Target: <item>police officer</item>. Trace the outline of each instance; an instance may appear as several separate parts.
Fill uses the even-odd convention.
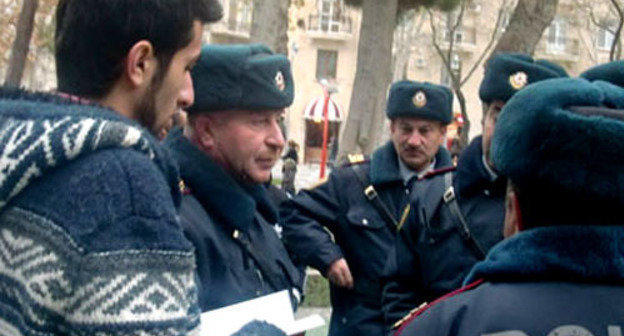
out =
[[[620,335],[624,326],[624,286],[624,250],[620,247],[624,234],[624,217],[621,210],[624,205],[624,115],[621,110],[610,109],[615,100],[624,99],[624,89],[615,86],[605,87],[580,79],[554,79],[531,85],[514,96],[503,109],[498,121],[491,148],[491,158],[498,171],[509,179],[506,197],[505,236],[509,238],[495,246],[484,260],[475,265],[466,280],[467,286],[459,294],[450,295],[420,312],[419,316],[408,323],[396,335],[404,335]]]
[[[381,310],[381,285],[379,279],[387,258],[387,253],[394,243],[396,233],[405,216],[403,210],[407,200],[406,190],[411,181],[435,169],[452,165],[450,155],[441,145],[445,139],[446,125],[451,121],[452,93],[448,88],[428,83],[402,81],[393,84],[390,90],[386,112],[390,120],[391,141],[376,150],[369,161],[352,156],[351,163],[332,172],[327,182],[311,190],[300,191],[298,195],[282,206],[284,225],[284,240],[287,245],[300,260],[322,272],[331,282],[332,317],[329,334],[333,336],[340,335],[379,335],[383,333],[383,318]]]
[[[387,328],[393,329],[399,326],[403,318],[419,306],[459,287],[470,268],[496,243],[502,239],[502,228],[504,216],[504,194],[507,181],[498,175],[490,159],[489,147],[496,123],[501,109],[514,94],[529,84],[550,78],[566,75],[564,70],[557,65],[543,60],[535,61],[527,55],[506,53],[493,56],[487,65],[484,78],[480,86],[479,95],[484,107],[483,135],[475,138],[460,156],[456,171],[443,171],[430,175],[418,184],[411,195],[413,210],[409,219],[400,232],[395,247],[390,254],[385,272],[384,311]]]
[[[199,299],[202,310],[210,310],[285,289],[290,290],[295,301],[302,289],[303,277],[291,261],[276,231],[278,220],[277,208],[268,197],[264,182],[269,181],[271,169],[281,153],[284,143],[278,122],[283,110],[292,103],[294,90],[289,61],[282,55],[277,55],[264,45],[239,45],[225,46],[209,45],[202,48],[201,56],[192,72],[196,97],[195,103],[189,110],[189,123],[183,130],[177,129],[166,139],[180,166],[184,195],[180,212],[185,233],[195,247],[200,286]]]

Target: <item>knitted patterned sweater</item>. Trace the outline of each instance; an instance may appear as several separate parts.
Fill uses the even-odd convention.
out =
[[[194,255],[191,244],[184,238],[176,212],[180,197],[177,186],[177,169],[158,142],[137,124],[102,107],[72,103],[55,96],[0,89],[0,335],[184,335],[197,333],[199,323],[196,287],[194,276]]]

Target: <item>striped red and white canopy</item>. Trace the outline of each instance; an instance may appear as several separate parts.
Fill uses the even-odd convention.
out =
[[[324,97],[320,96],[312,99],[306,106],[304,110],[304,118],[307,120],[312,120],[316,122],[319,122],[323,120]],[[328,102],[328,120],[331,122],[337,122],[341,121],[344,116],[342,108],[335,101],[330,98]]]

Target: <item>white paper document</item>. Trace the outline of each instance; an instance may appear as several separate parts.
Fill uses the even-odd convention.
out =
[[[283,330],[288,335],[295,335],[308,330],[323,326],[325,323],[321,316],[317,315],[312,315],[296,321],[291,305],[290,298],[287,289],[279,292],[214,310],[201,314],[201,336],[228,336],[234,333],[247,323],[254,320],[265,321],[274,325]]]

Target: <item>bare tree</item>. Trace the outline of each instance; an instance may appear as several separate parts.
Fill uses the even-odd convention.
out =
[[[39,0],[24,0],[17,26],[15,38],[13,45],[7,73],[4,84],[8,86],[20,86],[22,78],[34,26],[35,15],[38,5]]]
[[[467,7],[470,3],[470,0],[462,0],[454,16],[446,13],[446,22],[438,17],[441,13],[428,10],[430,23],[432,34],[432,43],[436,52],[442,61],[451,81],[451,86],[458,100],[464,124],[461,130],[460,137],[460,148],[464,148],[468,141],[468,137],[471,125],[467,111],[466,102],[466,98],[462,90],[462,88],[480,66],[485,58],[491,51],[494,44],[500,37],[505,27],[502,19],[511,12],[512,0],[500,0],[495,23],[488,42],[475,61],[464,75],[452,66],[453,62],[461,60],[453,60],[454,55],[456,55],[456,43],[455,39],[456,33],[462,26]],[[441,34],[438,33],[438,22],[442,22],[446,24],[444,28],[448,43],[447,47],[443,48],[439,40]]]
[[[558,0],[519,0],[511,17],[507,28],[499,40],[493,52],[522,52],[531,55],[534,53],[536,46],[540,40],[544,31],[551,23],[556,15]]]
[[[611,35],[612,39],[609,49],[609,60],[611,61],[616,60],[621,58],[622,49],[621,40],[621,34],[624,23],[624,5],[618,0],[610,0],[590,1],[576,0],[575,5],[581,10],[589,14],[589,19],[591,23],[605,32]],[[606,36],[602,37],[606,39]]]
[[[394,32],[399,12],[424,6],[437,6],[448,11],[457,5],[458,0],[440,0],[436,1],[428,0],[346,0],[347,4],[358,6],[362,8],[362,19],[359,38],[356,74],[350,104],[350,109],[344,132],[340,141],[339,159],[352,152],[371,153],[378,141],[383,127],[386,93],[391,79],[392,51]]]
[[[263,43],[267,45],[277,53],[288,54],[288,25],[289,21],[288,14],[289,0],[262,0],[260,6],[260,1],[256,1],[253,8],[252,22],[250,36],[251,43]]]

